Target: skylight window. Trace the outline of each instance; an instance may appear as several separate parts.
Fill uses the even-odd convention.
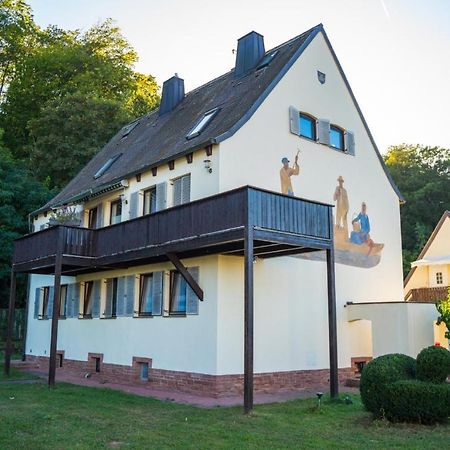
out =
[[[122,156],[122,153],[120,153],[112,157],[98,170],[94,176],[94,179],[98,179]]]
[[[206,127],[218,112],[220,110],[217,108],[214,109],[209,111],[204,114],[204,115],[191,130],[187,135],[186,137],[187,139],[191,139],[199,135]]]
[[[257,67],[256,71],[257,70],[259,70],[269,65],[278,52],[278,50],[276,50],[264,56],[263,58]]]
[[[128,136],[134,128],[138,125],[139,121],[135,121],[127,125],[123,128],[123,133],[121,137],[122,139]]]

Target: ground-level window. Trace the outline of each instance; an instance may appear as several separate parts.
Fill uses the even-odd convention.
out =
[[[84,292],[83,313],[83,317],[86,318],[92,318],[93,296],[93,281],[87,281],[84,285]]]
[[[118,289],[118,278],[112,278],[107,280],[106,291],[106,299],[105,310],[104,317],[115,318],[117,315],[117,311]]]
[[[170,308],[169,312],[173,315],[182,315],[186,314],[186,307],[187,285],[186,281],[178,271],[175,270],[170,272]]]
[[[436,283],[439,284],[443,284],[443,276],[442,272],[436,272]]]
[[[153,299],[153,274],[145,274],[140,276],[140,286],[139,309],[139,315],[141,316],[152,315]]]
[[[50,288],[47,286],[42,288],[42,297],[41,306],[40,317],[45,319],[47,311],[48,307],[49,299]]]
[[[149,377],[149,364],[146,362],[141,362],[140,364],[139,362],[140,376],[140,380],[144,381],[148,381]]]
[[[300,136],[308,138],[315,141],[316,139],[316,121],[313,117],[303,113],[300,113],[299,119],[300,131]]]
[[[60,292],[60,305],[59,316],[61,317],[65,317],[66,315],[66,310],[67,290],[67,285],[61,285]]]
[[[344,132],[342,129],[332,125],[330,127],[330,146],[343,151],[344,149]]]
[[[151,188],[144,191],[143,196],[143,215],[149,214],[155,212],[156,212],[157,203],[156,198],[156,186]]]
[[[122,203],[120,199],[115,201],[111,202],[110,219],[110,223],[111,225],[116,224],[121,222],[122,210]]]

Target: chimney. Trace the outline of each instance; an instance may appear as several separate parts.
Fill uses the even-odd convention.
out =
[[[183,100],[185,94],[184,87],[184,80],[178,77],[178,74],[175,74],[174,76],[167,80],[163,83],[162,96],[161,102],[159,108],[159,116],[171,111]]]
[[[265,53],[264,41],[264,37],[255,31],[253,31],[238,39],[238,43],[234,76],[238,77],[247,73],[256,67],[259,61],[261,60]]]

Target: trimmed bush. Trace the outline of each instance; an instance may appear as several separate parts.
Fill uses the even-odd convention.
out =
[[[401,354],[388,354],[376,358],[367,364],[362,371],[360,383],[360,391],[362,400],[367,410],[371,412],[378,418],[383,417],[385,413],[385,386],[389,383],[393,383],[397,381],[412,379],[415,377],[416,367],[416,362],[414,358]]]
[[[424,424],[433,424],[439,422],[445,422],[450,415],[450,384],[446,383],[437,384],[415,380],[401,380],[385,385],[383,391],[383,400],[384,414],[387,419],[393,422],[416,422]]]
[[[443,383],[450,373],[450,352],[445,348],[437,346],[432,346],[422,350],[417,357],[417,379],[424,381],[428,381],[434,383]]]

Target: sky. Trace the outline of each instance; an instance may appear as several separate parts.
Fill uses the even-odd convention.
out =
[[[286,41],[319,23],[323,23],[326,31],[381,152],[385,152],[388,146],[403,143],[420,144],[450,148],[450,86],[450,0],[226,0],[221,2],[210,0],[27,0],[33,9],[36,22],[43,27],[53,24],[63,28],[85,30],[95,24],[108,18],[114,19],[139,56],[137,71],[155,76],[159,85],[176,73],[185,80],[186,92],[228,71],[234,66],[235,58],[232,51],[237,47],[237,39],[253,30],[263,34],[267,50]]]

